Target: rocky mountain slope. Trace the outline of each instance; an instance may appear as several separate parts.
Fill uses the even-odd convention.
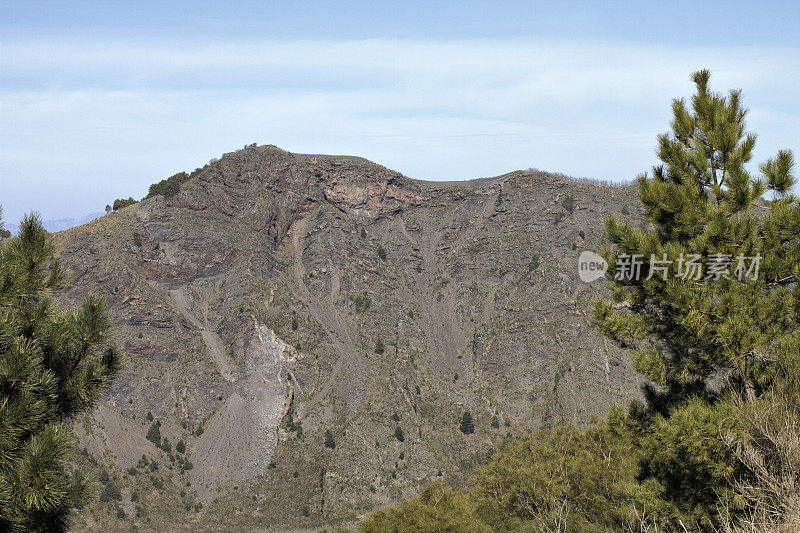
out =
[[[484,460],[502,438],[565,422],[585,424],[613,403],[637,395],[639,385],[626,357],[591,329],[590,302],[603,291],[601,282],[589,285],[577,280],[578,253],[602,245],[602,217],[617,211],[639,219],[634,188],[603,186],[536,171],[522,171],[487,179],[449,183],[416,181],[361,158],[294,154],[269,146],[251,146],[209,164],[170,197],[156,196],[56,236],[61,254],[75,281],[65,299],[73,302],[90,289],[107,298],[120,341],[131,359],[95,415],[76,421],[83,461],[108,476],[121,492],[82,511],[75,529],[260,529],[305,528],[351,520],[360,513],[411,495],[438,478],[457,485],[466,483],[470,469]],[[458,431],[464,410],[475,419],[475,434]],[[153,425],[169,443],[158,447],[144,436]]]

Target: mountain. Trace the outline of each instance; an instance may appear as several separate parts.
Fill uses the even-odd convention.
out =
[[[62,231],[85,224],[103,216],[105,213],[95,212],[80,218],[65,218],[54,220],[49,220],[43,221],[43,226],[48,232],[53,233]],[[15,224],[5,224],[5,228],[15,235],[18,233],[18,226]]]
[[[600,282],[585,285],[577,277],[577,255],[603,245],[603,217],[617,211],[642,220],[633,186],[608,186],[537,171],[519,171],[492,178],[458,182],[420,182],[358,157],[293,154],[271,146],[252,146],[224,156],[193,175],[172,197],[156,196],[55,236],[72,281],[64,303],[75,303],[90,289],[104,295],[130,361],[98,410],[76,422],[82,453],[79,463],[99,471],[105,487],[114,482],[122,491],[84,509],[75,524],[78,530],[122,530],[134,528],[235,530],[308,528],[351,521],[361,513],[413,495],[433,480],[464,486],[472,468],[486,459],[502,438],[561,423],[584,425],[614,402],[637,397],[640,383],[627,354],[608,344],[591,328],[591,301],[605,291]],[[475,433],[463,434],[458,428],[465,410],[473,417]]]

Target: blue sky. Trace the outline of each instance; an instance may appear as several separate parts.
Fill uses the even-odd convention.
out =
[[[415,178],[459,179],[489,176],[528,167],[617,181],[630,179],[654,164],[655,135],[668,129],[670,98],[691,94],[690,71],[711,67],[715,89],[741,88],[750,109],[749,126],[760,135],[755,158],[762,160],[781,148],[800,149],[800,6],[787,2],[501,2],[172,2],[0,2],[0,201],[10,222],[34,208],[50,219],[96,212],[118,197],[142,197],[151,183],[253,142],[276,145],[295,152],[361,155]]]

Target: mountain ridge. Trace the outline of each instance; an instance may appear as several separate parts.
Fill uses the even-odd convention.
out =
[[[628,210],[636,223],[642,219],[631,186],[609,187],[537,171],[523,171],[463,182],[418,181],[361,158],[294,154],[269,146],[251,146],[212,162],[170,197],[156,196],[56,236],[57,247],[76,282],[64,299],[72,302],[91,289],[105,296],[130,362],[105,399],[101,424],[96,416],[77,422],[81,444],[95,461],[119,475],[126,494],[138,491],[143,511],[136,523],[166,519],[176,530],[220,523],[220,527],[257,528],[266,511],[275,527],[309,527],[337,523],[415,493],[432,480],[443,479],[458,487],[501,438],[568,421],[584,425],[611,403],[637,397],[639,382],[625,353],[605,343],[593,330],[588,313],[592,300],[605,289],[577,281],[577,254],[602,245],[604,215]],[[150,444],[138,454],[169,468],[146,473],[136,453],[114,454],[132,432],[146,433],[150,411],[170,442],[185,441],[187,453],[176,457]],[[100,503],[86,512],[81,529],[121,524]],[[457,429],[463,411],[472,412],[476,433],[466,436]],[[328,432],[335,446],[325,445]]]

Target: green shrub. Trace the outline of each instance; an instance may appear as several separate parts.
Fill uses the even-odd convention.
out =
[[[107,483],[103,488],[100,494],[99,498],[101,502],[116,501],[121,501],[121,493],[119,488],[116,483],[112,480]]]
[[[166,179],[151,185],[148,193],[145,198],[149,198],[157,195],[161,195],[168,198],[176,194],[180,190],[180,186],[190,178],[190,176],[184,172],[179,172]]]
[[[138,202],[131,197],[127,199],[116,199],[113,204],[113,210],[116,211],[123,208],[134,204]]]
[[[532,272],[537,269],[538,269],[541,264],[539,255],[538,254],[534,254],[531,259],[531,260],[528,265],[528,272]]]
[[[362,293],[353,299],[355,309],[356,314],[362,314],[366,312],[369,308],[371,304],[371,299],[367,293]]]
[[[463,492],[454,492],[440,483],[427,486],[417,498],[403,502],[400,506],[377,511],[360,523],[360,532],[410,532],[439,531],[453,533],[489,533],[493,529],[481,519],[478,507],[469,495]]]
[[[562,198],[561,203],[562,207],[564,208],[567,213],[572,214],[574,210],[574,196],[568,194]]]
[[[146,435],[147,440],[151,441],[156,447],[161,447],[161,437],[159,425],[156,423],[152,423]]]
[[[185,172],[179,172],[168,178],[150,186],[148,194],[145,198],[149,198],[157,195],[161,195],[168,198],[176,194],[180,190],[180,186],[187,181],[195,177],[207,168],[210,165],[206,165],[201,168],[197,168],[189,174]]]
[[[646,507],[678,529],[680,523],[698,525],[699,529],[713,529],[719,526],[720,501],[725,501],[729,512],[740,511],[734,492],[734,481],[742,477],[744,472],[736,460],[734,450],[722,440],[721,435],[736,433],[736,415],[727,402],[694,396],[670,408],[666,416],[650,409],[643,411],[632,409],[633,414],[621,419],[615,414],[610,418],[615,424],[614,430],[636,444],[642,456],[639,476],[642,484],[633,495],[633,500],[640,507]]]
[[[462,416],[459,427],[460,431],[465,434],[470,434],[474,433],[474,425],[472,417],[470,411],[465,411]]]
[[[554,530],[560,519],[566,519],[561,530],[574,532],[624,531],[631,517],[626,495],[637,474],[637,456],[604,429],[590,430],[582,433],[571,425],[550,430],[541,430],[529,436],[504,442],[487,464],[475,471],[473,497],[487,509],[496,511],[487,513],[495,524],[513,520],[538,522]]]
[[[332,449],[336,446],[334,438],[332,433],[329,428],[325,431],[324,438],[324,443],[325,447]]]

